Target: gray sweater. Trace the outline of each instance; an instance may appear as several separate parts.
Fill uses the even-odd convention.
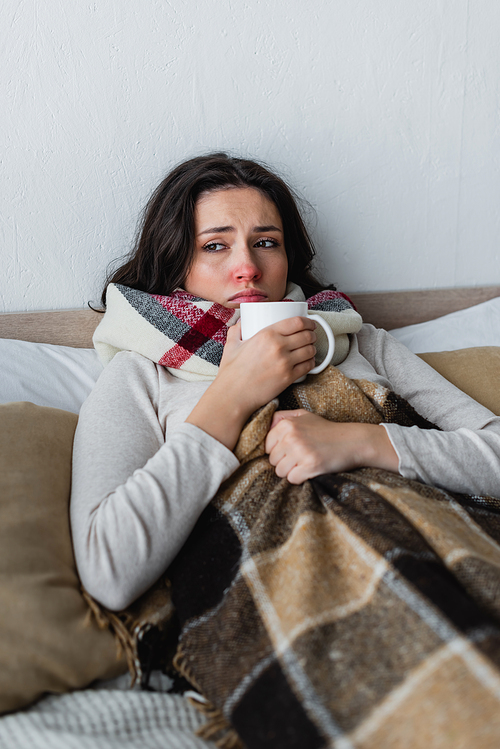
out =
[[[166,569],[184,543],[203,509],[239,464],[233,453],[198,427],[183,423],[210,383],[187,382],[169,374],[166,369],[132,352],[119,352],[106,367],[81,411],[74,443],[71,520],[76,562],[83,584],[96,599],[111,609],[123,609],[150,587]],[[349,356],[338,368],[349,377],[368,379],[399,392],[421,414],[444,431],[428,430],[391,424],[384,425],[399,458],[400,475],[455,491],[500,496],[500,419],[453,386],[386,332],[365,324],[358,335],[352,337]]]

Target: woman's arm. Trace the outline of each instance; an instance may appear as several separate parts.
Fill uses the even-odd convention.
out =
[[[271,461],[277,468],[278,475],[288,477],[291,482],[298,483],[322,472],[346,470],[360,466],[384,467],[397,472],[406,477],[459,492],[500,495],[500,419],[452,385],[385,331],[365,325],[358,337],[359,350],[376,372],[390,382],[394,390],[407,399],[416,410],[442,430],[427,430],[390,424],[380,426],[356,424],[323,424],[323,419],[306,417],[303,412],[278,412],[265,444]],[[381,432],[385,433],[385,440],[380,438]],[[294,420],[295,413],[302,417]]]
[[[163,573],[186,540],[201,512],[216,493],[220,485],[239,465],[232,451],[243,425],[252,412],[269,401],[298,377],[314,367],[314,322],[302,317],[283,322],[245,342],[240,340],[239,325],[230,330],[219,373],[182,425],[164,437],[158,414],[160,392],[157,366],[138,355],[121,351],[106,368],[82,409],[75,438],[71,508],[71,519],[76,561],[83,584],[96,599],[111,609],[121,609],[137,598]]]
[[[282,321],[264,329],[248,340],[242,342],[239,322],[230,328],[218,374],[186,421],[199,427],[232,450],[235,446],[243,426],[253,412],[273,399],[297,379],[310,371],[315,365],[314,357],[316,352],[314,344],[316,340],[315,323],[307,318],[296,317]]]
[[[454,386],[387,332],[365,324],[358,336],[359,350],[381,375],[389,380],[394,390],[408,400],[417,411],[442,430],[422,430],[415,427],[404,427],[388,423],[384,427],[398,455],[400,475],[453,491],[500,496],[500,418]]]
[[[234,455],[223,445],[195,426],[184,424],[165,437],[158,419],[158,401],[160,393],[157,366],[138,355],[123,351],[105,368],[81,412],[75,438],[71,506],[71,522],[76,561],[83,584],[96,599],[109,608],[118,610],[127,606],[140,595],[164,572],[187,538],[200,514],[220,485],[240,465]]]

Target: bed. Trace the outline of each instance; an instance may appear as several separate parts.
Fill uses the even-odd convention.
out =
[[[4,631],[0,651],[0,710],[0,746],[9,749],[112,749],[120,747],[209,747],[215,744],[195,734],[206,720],[184,696],[168,693],[172,682],[160,672],[154,672],[147,691],[130,687],[125,661],[116,657],[113,637],[90,618],[71,562],[71,546],[54,550],[61,527],[67,522],[64,510],[71,478],[67,473],[59,489],[59,505],[54,504],[54,470],[60,465],[62,449],[68,463],[68,439],[62,447],[50,429],[39,452],[20,441],[28,429],[39,429],[38,442],[50,422],[71,436],[80,406],[102,370],[91,344],[92,333],[101,316],[92,310],[75,310],[0,314],[0,400],[3,425],[4,474],[2,486],[0,548],[12,548],[12,559],[0,563],[0,601],[3,613],[0,622]],[[500,286],[482,288],[350,294],[365,321],[387,329],[453,383],[500,415],[499,377],[500,369]],[[50,615],[45,627],[26,628],[26,621],[38,617],[36,606]],[[61,607],[66,611],[67,642],[57,629]],[[28,521],[50,503],[50,512],[34,526]],[[31,593],[33,572],[39,572],[38,588],[44,586],[43,595]],[[18,493],[16,508],[7,507],[7,489]],[[51,537],[50,543],[38,549],[41,528]],[[38,505],[24,504],[28,489],[36,494]],[[44,648],[49,648],[53,663],[45,663]],[[26,567],[16,579],[15,561]],[[65,565],[54,570],[52,556]],[[14,653],[16,639],[22,642],[21,652]],[[32,402],[35,406],[19,406],[17,402]],[[65,648],[72,648],[71,657],[65,658]],[[34,473],[33,455],[40,461]],[[18,549],[29,544],[30,553]],[[22,534],[16,538],[17,528],[22,525]],[[92,659],[89,650],[99,654]],[[56,597],[49,598],[59,586]]]

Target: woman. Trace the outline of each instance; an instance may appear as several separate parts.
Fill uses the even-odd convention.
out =
[[[310,272],[314,252],[292,195],[283,181],[257,163],[216,154],[182,163],[163,181],[147,205],[138,242],[131,259],[110,278],[106,318],[115,320],[108,346],[114,355],[82,410],[75,439],[71,518],[77,564],[84,585],[95,598],[110,609],[122,609],[147,590],[166,569],[185,542],[199,516],[219,487],[239,466],[232,451],[249,416],[314,367],[316,333],[313,321],[297,317],[274,325],[242,343],[239,323],[230,326],[215,379],[185,378],[172,366],[167,370],[156,357],[146,358],[127,342],[130,331],[111,310],[112,289],[138,290],[137,309],[157,294],[161,304],[200,297],[221,306],[234,322],[240,302],[278,301],[291,293],[309,296],[323,288]],[[277,474],[295,484],[317,475],[364,466],[380,467],[455,491],[496,494],[500,448],[500,419],[445,381],[387,333],[364,324],[359,333],[351,335],[349,354],[337,367],[348,377],[367,379],[396,391],[442,431],[387,425],[334,423],[302,410],[276,413],[266,441],[266,450]]]

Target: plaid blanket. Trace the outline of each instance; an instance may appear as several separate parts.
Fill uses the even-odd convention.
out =
[[[390,747],[499,747],[500,739],[500,504],[499,499],[452,495],[382,470],[366,469],[318,478],[296,487],[277,477],[263,452],[263,442],[276,404],[270,404],[243,430],[236,452],[242,464],[203,514],[185,547],[169,570],[181,631],[177,661],[179,668],[229,722],[249,749],[322,747],[386,749]],[[281,408],[308,408],[325,417],[338,421],[388,422],[429,427],[403,399],[371,383],[351,381],[332,368],[283,394]]]
[[[368,469],[319,477],[296,487],[277,477],[264,453],[263,442],[277,404],[273,402],[260,410],[243,430],[235,452],[242,464],[203,513],[189,539],[168,571],[180,633],[175,665],[208,702],[204,709],[212,709],[212,728],[203,735],[217,738],[217,730],[230,726],[233,732],[219,735],[221,746],[245,746],[249,749],[317,749],[324,747],[367,749],[434,748],[492,749],[500,746],[500,500],[493,498],[451,494],[382,470]],[[370,382],[349,380],[331,366],[322,373],[288,389],[280,398],[279,408],[308,408],[331,420],[376,423],[383,421],[432,429],[402,398]],[[143,613],[135,620],[144,628],[148,616]]]
[[[181,289],[176,290],[171,296],[153,295],[118,284],[109,284],[107,291],[107,309],[93,336],[94,345],[102,363],[107,364],[119,350],[129,350],[134,351],[165,367],[174,375],[185,380],[213,380],[217,374],[227,336],[228,328],[236,323],[240,316],[240,309],[230,309],[218,304],[192,295]],[[325,290],[307,300],[309,309],[322,316],[332,329],[336,342],[333,364],[340,364],[346,357],[349,350],[348,334],[358,332],[363,321],[346,295],[339,291]],[[326,336],[322,328],[317,326],[317,340],[316,345],[318,362],[325,358],[328,347]],[[300,287],[290,282],[284,301],[301,301],[306,299]]]

